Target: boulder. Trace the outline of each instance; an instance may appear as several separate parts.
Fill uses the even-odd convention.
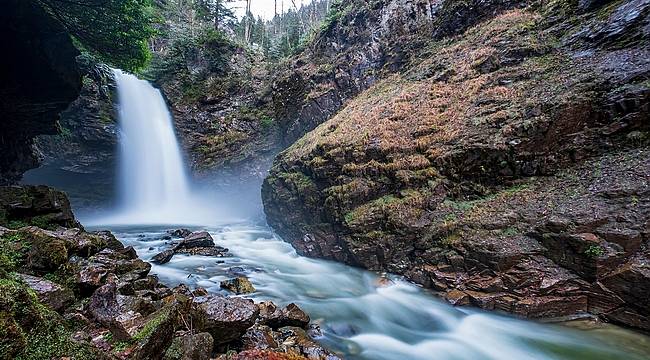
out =
[[[233,279],[225,280],[220,283],[220,287],[228,290],[236,294],[246,294],[255,292],[256,290],[248,278],[242,276]]]
[[[266,301],[257,305],[260,309],[260,323],[267,325],[274,329],[277,329],[282,327],[291,326],[305,328],[309,325],[310,317],[294,303],[292,303],[281,309],[277,307],[277,305],[270,301]]]
[[[60,226],[74,228],[81,228],[81,225],[76,220],[72,212],[70,204],[66,195],[62,192],[46,186],[0,186],[0,225],[7,226],[11,221],[21,222],[27,225],[35,225],[41,227],[53,227]]]
[[[19,234],[25,242],[30,243],[30,248],[27,254],[27,267],[36,271],[53,271],[57,269],[68,260],[68,253],[65,241],[55,236],[50,232],[41,229],[36,227],[28,227],[20,230]]]
[[[180,229],[169,230],[166,232],[172,236],[172,237],[183,238],[184,238],[188,236],[192,233],[189,229],[182,228]]]
[[[204,332],[202,333],[186,335],[174,338],[171,344],[165,352],[163,359],[166,360],[206,360],[210,359],[214,342],[213,337],[208,333]]]
[[[278,347],[278,345],[274,338],[273,334],[273,330],[269,327],[264,325],[257,325],[247,330],[241,339],[243,349],[246,350],[258,349],[260,350],[273,349]]]
[[[227,249],[222,247],[216,246],[210,247],[201,247],[187,248],[175,249],[175,253],[187,254],[192,255],[202,256],[221,257],[225,257],[230,256]]]
[[[224,344],[237,339],[242,335],[254,324],[259,312],[257,305],[252,300],[240,298],[228,298],[216,296],[206,296],[204,297],[195,298],[193,305],[192,312],[193,322],[199,331],[209,332],[213,337],[216,344]]]
[[[22,274],[18,274],[18,277],[30,287],[37,295],[40,302],[47,305],[56,311],[62,311],[65,307],[74,302],[74,293],[69,289],[52,282],[39,277]]]
[[[214,241],[211,235],[207,232],[203,231],[204,232],[196,232],[191,234],[186,237],[177,245],[176,250],[197,248],[202,247],[215,247]]]
[[[164,351],[170,344],[174,336],[175,331],[178,326],[177,314],[179,309],[179,303],[173,302],[147,317],[140,329],[133,335],[132,339],[137,342],[130,359],[139,360],[160,359],[164,356]]]
[[[152,257],[151,261],[156,264],[161,264],[161,265],[169,262],[172,258],[174,254],[174,251],[168,249],[157,254]]]

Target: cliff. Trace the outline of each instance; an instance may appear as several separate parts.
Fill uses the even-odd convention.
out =
[[[39,6],[33,1],[10,0],[3,3],[3,10],[0,16],[0,29],[5,39],[4,56],[0,57],[0,69],[1,73],[0,93],[2,97],[0,104],[0,112],[3,116],[0,120],[0,184],[14,183],[19,180],[25,171],[38,165],[39,156],[32,146],[36,136],[43,134],[57,134],[59,129],[57,122],[59,115],[79,94],[81,87],[81,79],[75,58],[80,54],[73,45],[68,33]]]
[[[436,291],[453,303],[502,310],[530,317],[556,317],[588,312],[634,327],[650,329],[647,295],[650,284],[648,225],[650,220],[648,124],[650,92],[648,54],[649,1],[489,2],[419,1],[404,25],[410,35],[397,42],[407,55],[395,69],[383,65],[380,78],[361,76],[368,88],[346,103],[335,116],[316,127],[279,155],[262,189],[268,222],[303,255],[333,259],[373,270],[398,273]],[[360,34],[383,25],[380,15],[407,8],[399,1],[383,1],[364,8],[350,4],[347,33]],[[329,58],[347,55],[336,50]],[[314,127],[323,118],[313,116]],[[304,124],[300,114],[293,123]],[[338,94],[336,85],[328,93]]]

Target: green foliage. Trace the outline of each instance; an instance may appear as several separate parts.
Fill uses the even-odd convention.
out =
[[[204,91],[195,86],[197,80],[202,80],[208,74],[225,74],[228,68],[228,61],[237,47],[221,32],[210,28],[204,28],[196,32],[189,32],[183,31],[175,34],[166,53],[157,55],[153,59],[150,67],[144,76],[154,79],[168,79],[174,77],[184,79],[184,92],[191,97],[197,96]],[[189,74],[188,67],[191,63],[205,62],[208,66],[203,69],[203,73]]]
[[[591,258],[597,258],[603,255],[604,255],[605,251],[600,245],[596,245],[592,244],[587,247],[584,251],[584,255]]]
[[[128,70],[135,70],[145,67],[150,57],[148,46],[148,40],[155,34],[152,25],[154,18],[151,0],[83,0],[79,1],[57,0],[37,0],[50,14],[62,24],[78,43],[82,49],[94,54],[103,60],[118,67]]]
[[[274,119],[268,116],[262,116],[260,119],[260,124],[261,124],[263,128],[267,129],[274,125]]]

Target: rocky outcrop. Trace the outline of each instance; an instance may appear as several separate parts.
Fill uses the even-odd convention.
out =
[[[0,16],[0,29],[6,40],[0,62],[0,70],[2,74],[0,112],[2,116],[0,123],[0,185],[12,184],[19,180],[25,171],[37,166],[39,157],[32,146],[34,137],[43,134],[55,134],[59,132],[57,121],[61,112],[78,97],[81,86],[81,79],[75,58],[80,54],[73,45],[68,33],[34,1],[8,0],[3,5],[3,10]]]
[[[579,6],[561,2],[482,2],[481,6],[466,7],[465,2],[439,1],[432,24],[433,40],[417,37],[424,45],[421,51],[414,51],[400,71],[373,85],[350,102],[336,115],[280,154],[262,188],[268,222],[303,255],[333,259],[374,270],[398,273],[439,292],[455,305],[469,304],[534,317],[551,317],[590,312],[619,323],[650,329],[650,314],[641,299],[647,288],[648,238],[648,119],[650,100],[648,31],[650,2],[631,0]],[[469,30],[455,35],[447,30],[458,26]],[[385,12],[391,9],[379,6],[371,11]],[[378,27],[376,20],[365,28]]]
[[[48,185],[53,186],[66,192],[77,209],[90,210],[111,201],[115,184],[115,173],[118,148],[117,143],[118,134],[115,98],[115,85],[112,71],[106,65],[100,64],[87,56],[80,56],[78,61],[83,78],[83,84],[79,97],[66,109],[61,113],[60,126],[61,132],[56,135],[44,135],[36,138],[35,145],[42,157],[42,161],[39,167],[27,172],[23,178],[23,184],[42,184],[45,179]]]
[[[278,329],[265,328],[265,334],[282,339],[300,339],[293,342],[275,342],[271,345],[251,342],[247,334],[260,328],[269,319],[260,314],[260,305],[249,299],[212,295],[203,289],[190,290],[186,285],[180,285],[172,289],[158,282],[157,277],[149,274],[151,265],[139,259],[133,247],[125,247],[108,232],[89,232],[71,227],[78,223],[73,219],[68,223],[57,224],[48,230],[33,226],[23,226],[13,230],[0,227],[0,341],[3,358],[49,359],[54,358],[111,359],[208,359],[228,353],[229,358],[248,351],[264,351],[276,358],[339,359],[313,341],[305,332],[309,324],[309,317],[292,303],[282,314],[286,319]],[[8,214],[16,197],[29,204],[39,203],[38,195],[47,188],[38,187],[39,192],[15,187],[0,187],[0,210]],[[207,233],[194,233],[185,244],[206,245],[206,241],[213,242]],[[25,224],[32,219],[28,216],[14,220]],[[50,193],[63,195],[49,188]],[[266,307],[275,305],[267,302]]]
[[[230,256],[228,249],[215,245],[212,237],[207,231],[196,232],[192,233],[185,229],[180,229],[169,232],[175,236],[185,234],[189,232],[181,241],[173,244],[171,248],[165,250],[153,256],[152,262],[159,264],[164,264],[170,261],[174,255],[179,253],[195,255],[199,255],[217,257],[225,257]]]

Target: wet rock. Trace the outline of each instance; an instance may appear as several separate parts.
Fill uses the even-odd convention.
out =
[[[260,323],[267,325],[274,329],[288,326],[292,326],[304,328],[308,326],[310,320],[309,316],[296,305],[297,304],[291,303],[284,308],[280,308],[272,302],[267,301],[259,304],[260,312]]]
[[[188,229],[182,228],[183,229],[168,230],[167,233],[174,237],[179,238],[184,238],[188,236],[193,233]]]
[[[229,298],[214,296],[207,296],[194,299],[192,314],[195,326],[201,331],[209,332],[213,337],[216,344],[223,344],[236,339],[243,335],[247,329],[253,325],[259,313],[259,309],[251,300],[239,298]]]
[[[197,297],[203,296],[207,296],[209,294],[207,290],[203,288],[199,287],[200,288],[197,288],[193,291],[192,292],[193,295]]]
[[[68,260],[68,253],[65,241],[44,230],[34,227],[22,228],[19,233],[22,237],[24,241],[30,243],[30,248],[27,254],[27,266],[38,271],[54,271]]]
[[[175,253],[185,254],[199,256],[224,257],[230,256],[227,249],[221,247],[215,246],[210,247],[201,247],[187,248],[175,249]]]
[[[67,196],[62,192],[46,186],[25,186],[0,186],[0,225],[6,226],[11,221],[20,221],[24,223],[40,226],[60,226],[72,228],[83,228],[75,219]]]
[[[248,278],[244,277],[238,277],[234,279],[225,280],[220,283],[220,287],[228,290],[236,294],[246,294],[251,293],[256,291],[256,290]]]
[[[303,329],[296,327],[284,327],[278,330],[280,336],[276,339],[283,349],[290,349],[310,360],[339,360],[340,358],[321,347],[321,346],[311,339]]]
[[[68,305],[74,301],[74,295],[71,290],[50,281],[38,277],[22,274],[18,274],[18,277],[28,285],[35,292],[42,303],[47,305],[56,311],[61,311]]]
[[[119,315],[120,310],[117,300],[117,287],[114,281],[112,281],[98,288],[92,295],[86,308],[87,313],[93,318],[101,324],[107,327],[109,327],[115,317]]]
[[[108,327],[116,341],[131,341],[141,328],[145,321],[144,317],[139,313],[131,311],[126,311],[128,312],[121,313],[113,318]]]
[[[206,360],[210,359],[214,342],[212,336],[208,333],[205,332],[192,335],[187,335],[174,338],[171,344],[167,349],[163,358],[165,360]]]
[[[211,235],[207,232],[203,231],[204,232],[196,232],[191,234],[187,236],[177,245],[176,249],[177,251],[185,249],[215,247],[214,241]]]
[[[133,339],[137,342],[132,354],[132,359],[142,360],[155,359],[160,359],[165,355],[164,351],[172,341],[176,329],[178,325],[177,312],[178,314],[178,304],[172,303],[147,317],[140,329],[133,335]]]
[[[246,350],[258,349],[260,350],[273,349],[278,347],[273,335],[273,331],[270,327],[262,325],[257,325],[247,330],[245,334],[241,338],[243,349]]]
[[[301,309],[294,303],[291,303],[282,310],[283,319],[280,323],[284,326],[291,326],[303,328],[307,327],[310,321],[310,317]]]
[[[152,257],[151,261],[156,264],[164,264],[169,262],[172,258],[174,254],[174,250],[166,250],[157,254]]]

